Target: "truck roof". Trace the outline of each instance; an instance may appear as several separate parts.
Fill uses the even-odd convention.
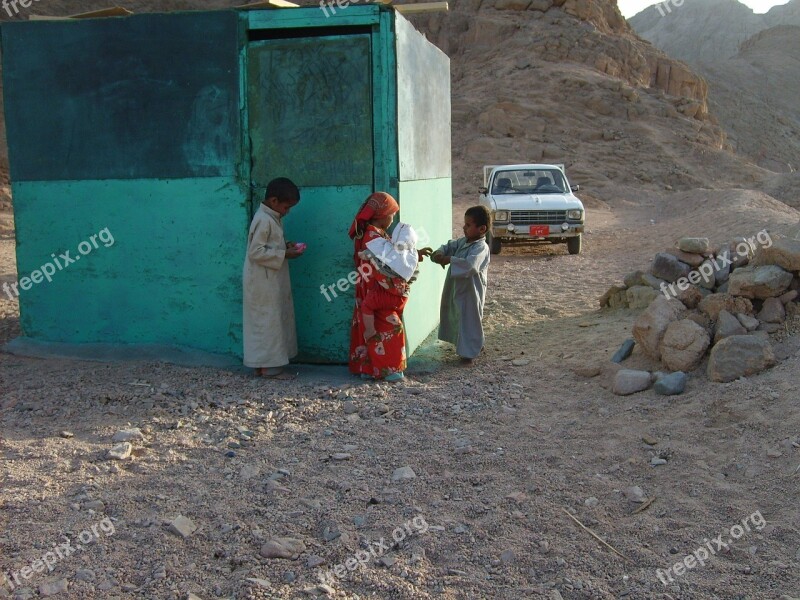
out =
[[[483,185],[486,186],[491,172],[498,169],[506,170],[523,169],[544,169],[555,168],[560,170],[565,174],[565,164],[547,163],[524,163],[525,164],[489,165],[484,165],[483,170],[484,180]]]

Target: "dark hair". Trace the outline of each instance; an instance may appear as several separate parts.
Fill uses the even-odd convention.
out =
[[[489,211],[485,206],[477,205],[478,206],[473,206],[467,209],[465,213],[465,217],[471,217],[478,227],[483,226],[490,228],[491,224],[491,215]]]
[[[280,203],[297,203],[300,199],[300,190],[290,179],[283,177],[272,179],[268,184],[264,198],[265,202],[270,197],[276,197]]]

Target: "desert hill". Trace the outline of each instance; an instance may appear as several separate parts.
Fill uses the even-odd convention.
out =
[[[740,45],[760,31],[780,25],[800,25],[800,0],[792,0],[787,4],[774,7],[765,14],[757,14],[750,8],[736,0],[686,0],[681,6],[654,4],[629,19],[630,26],[641,36],[671,56],[692,64],[711,63],[733,57],[738,53]]]
[[[449,13],[415,17],[415,24],[452,58],[453,83],[453,148],[455,192],[473,192],[480,182],[480,166],[492,162],[545,160],[566,163],[574,181],[595,190],[608,183],[682,189],[722,182],[729,185],[732,172],[736,183],[745,184],[763,177],[763,173],[727,151],[724,134],[708,110],[706,82],[684,64],[674,60],[637,37],[613,3],[584,0],[454,0]],[[237,0],[173,1],[121,0],[118,4],[136,12],[220,8],[241,4]],[[105,0],[56,1],[32,5],[26,14],[63,15],[105,7]]]
[[[800,106],[797,101],[800,75],[800,0],[793,0],[786,5],[773,7],[767,14],[759,15],[736,0],[686,1],[682,6],[655,4],[630,19],[630,23],[639,34],[667,53],[686,61],[708,81],[708,99],[711,112],[717,117],[732,149],[753,163],[772,171],[791,173],[800,167]]]

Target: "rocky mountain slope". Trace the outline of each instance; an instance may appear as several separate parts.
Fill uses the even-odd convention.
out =
[[[773,7],[767,14],[754,14],[750,8],[735,0],[688,0],[680,6],[662,4],[651,6],[629,20],[636,32],[665,52],[686,61],[708,81],[710,111],[718,118],[732,149],[754,163],[772,171],[790,173],[800,168],[800,106],[797,101],[797,83],[800,75],[800,0],[793,0],[785,5]]]
[[[654,4],[629,19],[630,26],[641,36],[671,56],[692,64],[711,63],[733,57],[738,53],[741,44],[760,31],[780,25],[800,25],[800,0],[792,0],[787,4],[774,7],[765,14],[757,14],[750,8],[737,0],[686,0],[679,7],[671,2]]]
[[[565,161],[574,181],[597,191],[607,183],[686,189],[719,181],[728,183],[730,172],[743,184],[761,178],[764,174],[726,151],[724,134],[708,111],[706,83],[684,64],[673,60],[636,36],[613,3],[590,0],[454,0],[450,12],[414,18],[416,24],[451,57],[453,78],[453,151],[455,192],[472,191],[480,184],[481,166],[490,162]],[[227,7],[240,3],[235,0],[177,1],[121,0],[118,4],[136,12]],[[107,6],[105,0],[55,1],[32,5],[27,14],[68,14]]]

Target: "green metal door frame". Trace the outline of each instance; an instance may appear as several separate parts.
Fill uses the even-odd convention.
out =
[[[377,5],[351,6],[326,15],[319,7],[276,10],[252,10],[241,13],[240,85],[242,102],[241,115],[243,132],[247,132],[249,120],[247,101],[247,50],[251,33],[266,30],[311,29],[317,35],[326,35],[325,28],[331,28],[331,35],[336,35],[341,27],[369,27],[372,39],[371,43],[373,82],[372,96],[373,108],[374,190],[384,191],[398,197],[398,170],[399,166],[396,121],[397,110],[396,67],[396,54],[394,40],[394,21],[391,9]],[[251,183],[251,167],[249,158],[251,151],[249,135],[243,135],[243,157],[241,173],[243,181]],[[250,215],[257,202],[253,196],[254,190],[250,187]]]

